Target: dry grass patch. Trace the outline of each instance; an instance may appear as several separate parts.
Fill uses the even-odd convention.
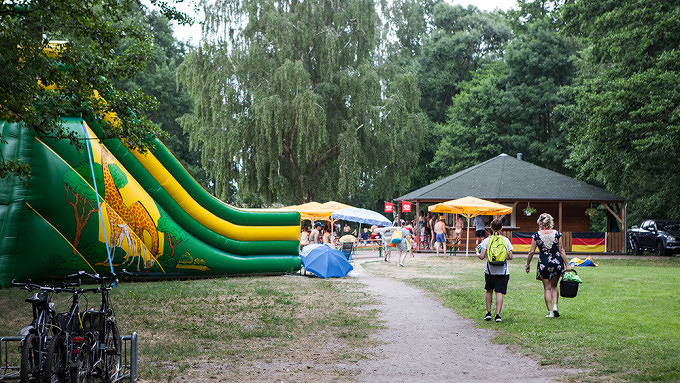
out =
[[[352,381],[355,374],[352,364],[363,358],[371,357],[370,350],[373,342],[368,336],[377,329],[376,311],[370,307],[375,303],[361,288],[358,282],[349,278],[324,280],[299,276],[225,278],[204,280],[122,284],[115,291],[116,314],[123,334],[137,331],[140,342],[140,378],[150,381],[224,381],[255,382],[286,381],[312,382],[317,381]]]

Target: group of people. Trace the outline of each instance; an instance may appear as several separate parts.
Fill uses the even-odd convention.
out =
[[[300,245],[305,246],[311,244],[327,244],[331,245],[335,236],[331,233],[330,225],[325,225],[317,221],[314,225],[313,229],[308,226],[303,227],[300,237]]]
[[[536,271],[536,279],[542,282],[544,289],[544,300],[548,311],[547,318],[559,317],[558,300],[559,296],[558,283],[563,272],[571,270],[562,241],[562,234],[558,231],[553,229],[554,225],[554,219],[550,214],[542,213],[537,220],[538,231],[533,234],[525,268],[526,273],[530,273],[532,260],[537,248],[539,253]],[[492,236],[488,237],[481,241],[477,255],[481,259],[487,259],[485,270],[485,293],[486,313],[483,319],[492,320],[491,310],[494,290],[496,295],[495,322],[501,322],[501,313],[503,302],[503,297],[507,292],[509,277],[507,261],[500,265],[493,264],[487,257],[487,250],[490,242],[494,236],[500,236],[504,239],[507,252],[507,260],[511,260],[513,248],[511,242],[507,237],[501,236],[502,223],[499,219],[494,219],[491,223]]]
[[[371,227],[370,231],[366,226],[361,233],[357,233],[357,228],[351,228],[346,222],[342,230],[342,237],[339,223],[335,225],[335,230],[331,230],[331,226],[330,222],[324,224],[320,222],[315,222],[313,228],[305,225],[302,229],[300,237],[300,245],[305,246],[311,244],[325,244],[334,245],[337,239],[341,242],[343,242],[342,238],[351,238],[353,242],[357,242],[366,245],[372,240],[379,239],[380,235],[374,232],[375,226]]]
[[[420,242],[423,249],[431,250],[436,248],[438,251],[439,244],[443,242],[437,242],[437,234],[445,234],[445,228],[443,232],[440,223],[443,218],[437,214],[428,212],[421,212],[419,224],[420,226]],[[445,240],[444,243],[444,253],[445,251]]]
[[[503,297],[507,292],[509,273],[507,260],[513,260],[513,248],[510,240],[500,234],[503,225],[501,219],[495,219],[490,223],[492,236],[486,237],[485,219],[474,219],[476,243],[476,254],[481,260],[486,258],[485,277],[485,293],[486,313],[483,319],[501,322],[501,312],[503,304]],[[538,230],[533,234],[525,268],[526,273],[530,272],[532,259],[538,250],[538,260],[536,268],[536,279],[542,282],[544,289],[544,300],[548,313],[547,318],[559,317],[558,300],[559,296],[558,283],[563,272],[571,270],[562,241],[562,234],[554,228],[554,219],[549,213],[542,213],[537,220]],[[399,251],[398,266],[403,267],[407,254],[413,255],[415,232],[412,224],[403,220],[398,220],[390,227],[371,227],[370,238],[381,238],[385,251],[384,261],[390,262],[392,250]],[[428,239],[425,221],[432,227],[433,246],[439,255],[440,246],[446,253],[446,228],[444,216],[428,215],[422,216],[420,239]],[[317,222],[312,229],[305,227],[301,234],[300,244],[323,243],[332,244],[331,229]],[[494,236],[502,236],[507,250],[507,259],[502,265],[494,264],[486,257],[489,244]],[[455,239],[460,240],[464,222],[459,216],[455,222]],[[396,231],[401,232],[401,241],[389,245]],[[356,238],[357,231],[351,232],[349,226],[345,225],[344,232]],[[369,230],[365,228],[359,240],[369,239]],[[494,291],[496,296],[495,316],[491,316]]]
[[[444,215],[440,216],[436,214],[422,212],[420,218],[420,241],[423,249],[431,250],[435,249],[438,256],[440,247],[445,255],[446,252],[447,240],[447,233]],[[462,217],[459,214],[454,221],[454,232],[453,245],[458,244],[462,238],[463,229],[465,224]],[[476,246],[485,236],[485,228],[486,222],[483,216],[476,216],[474,223],[476,230]]]

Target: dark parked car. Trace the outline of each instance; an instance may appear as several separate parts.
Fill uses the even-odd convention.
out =
[[[638,255],[644,250],[652,251],[659,255],[671,254],[680,252],[680,221],[660,220],[644,220],[640,226],[632,226],[627,232],[628,245],[633,254]]]

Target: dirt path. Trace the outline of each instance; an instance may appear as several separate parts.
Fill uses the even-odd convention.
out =
[[[504,346],[492,343],[493,331],[477,328],[472,321],[463,318],[415,288],[410,287],[401,282],[371,275],[362,267],[360,258],[355,264],[355,269],[352,273],[381,303],[377,308],[381,311],[380,318],[385,321],[385,327],[374,336],[384,343],[375,350],[378,355],[383,355],[384,359],[363,360],[358,363],[360,373],[357,378],[358,382],[548,382],[577,371],[540,368],[536,360],[512,353]]]

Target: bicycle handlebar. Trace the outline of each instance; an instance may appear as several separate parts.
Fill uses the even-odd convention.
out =
[[[110,283],[108,287],[116,286],[118,283],[118,276],[132,276],[133,274],[129,272],[125,269],[122,269],[117,275],[112,273],[107,276],[102,276],[99,274],[94,274],[88,273],[82,270],[77,273],[65,276],[68,278],[79,278],[85,276],[96,281],[101,283],[102,287],[95,291],[100,291],[99,289],[103,288],[106,282]]]
[[[16,279],[12,279],[11,286],[16,287],[21,287],[28,291],[39,290],[51,292],[72,292],[75,290],[68,287],[75,287],[80,286],[80,281],[71,283],[67,283],[63,282],[55,285],[42,285],[34,283],[29,279],[28,282],[17,282]]]

